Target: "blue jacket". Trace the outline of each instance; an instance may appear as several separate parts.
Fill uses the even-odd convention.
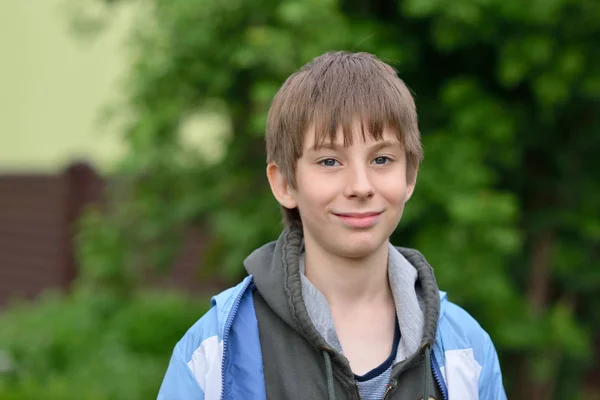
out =
[[[260,343],[252,293],[253,277],[249,276],[239,284],[212,298],[211,308],[184,336],[175,348],[158,396],[158,400],[198,400],[239,399],[250,400],[266,398]],[[490,337],[468,313],[448,300],[446,293],[440,292],[441,305],[436,338],[433,350],[432,369],[446,400],[499,400],[506,399],[497,355]]]

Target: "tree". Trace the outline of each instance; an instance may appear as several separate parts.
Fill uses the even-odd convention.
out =
[[[203,224],[214,234],[209,265],[236,277],[243,273],[241,260],[258,245],[275,238],[281,228],[279,212],[264,179],[264,125],[270,100],[286,77],[311,58],[329,50],[370,51],[392,64],[415,93],[426,155],[415,194],[393,241],[419,248],[434,266],[440,287],[448,291],[452,300],[467,308],[491,334],[500,353],[510,398],[573,398],[573,392],[581,393],[585,372],[594,367],[591,340],[599,336],[600,275],[594,267],[600,260],[600,161],[595,155],[600,149],[600,59],[600,3],[594,0],[561,0],[525,3],[515,0],[456,0],[451,4],[438,0],[394,0],[298,1],[286,0],[170,1],[147,1],[148,13],[137,29],[134,44],[137,55],[127,90],[129,107],[135,116],[124,133],[129,149],[117,173],[125,184],[114,194],[115,208],[108,216],[92,221],[83,232],[81,263],[99,278],[116,281],[149,265],[167,267],[179,243],[177,233],[190,224]],[[199,111],[225,114],[231,125],[224,156],[209,162],[182,141],[182,126]]]

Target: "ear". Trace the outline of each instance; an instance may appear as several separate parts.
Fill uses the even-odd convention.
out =
[[[408,202],[412,196],[413,193],[415,188],[417,179],[418,171],[418,165],[415,170],[411,180],[407,181],[407,185],[406,190],[404,203]]]
[[[293,195],[293,191],[284,176],[280,168],[274,163],[268,163],[266,171],[267,177],[273,194],[277,201],[284,207],[289,209],[293,209],[297,207],[296,201]]]

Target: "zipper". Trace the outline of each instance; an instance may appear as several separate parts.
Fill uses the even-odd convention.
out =
[[[431,358],[432,360],[432,364],[431,362],[433,374],[435,378],[442,393],[444,400],[448,400],[448,396],[445,384],[442,378],[441,371],[437,362],[437,360],[434,354]],[[432,348],[432,352],[433,354],[433,350]]]
[[[246,291],[252,282],[252,276],[247,281],[242,287],[239,294],[234,301],[234,303],[230,312],[224,329],[223,340],[223,347],[221,369],[221,395],[220,399],[224,400],[225,390],[225,380],[224,371],[227,359],[227,346],[229,333],[235,317],[238,311],[241,300]]]
[[[391,384],[388,384],[387,388],[383,395],[382,400],[386,400],[391,391],[395,388],[395,386],[397,385],[389,383]],[[361,400],[362,400],[362,398],[360,394],[360,390],[359,385],[357,381],[355,381],[356,394],[358,399]]]
[[[356,392],[358,400],[362,400],[362,398],[360,394],[360,392],[359,385],[357,381],[355,381],[355,384]]]
[[[388,384],[388,386],[382,398],[382,400],[386,400],[388,396],[395,387],[395,384]]]

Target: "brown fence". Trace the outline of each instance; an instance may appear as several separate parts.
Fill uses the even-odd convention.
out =
[[[74,257],[73,240],[73,226],[82,211],[86,206],[101,202],[105,186],[103,179],[87,164],[78,163],[70,166],[61,174],[20,174],[0,175],[0,308],[11,298],[32,298],[47,288],[67,288],[77,273],[77,265]],[[181,252],[174,264],[171,274],[163,279],[161,283],[178,286],[190,290],[196,290],[199,286],[194,276],[202,251],[203,238],[200,232],[192,230],[188,234]]]

